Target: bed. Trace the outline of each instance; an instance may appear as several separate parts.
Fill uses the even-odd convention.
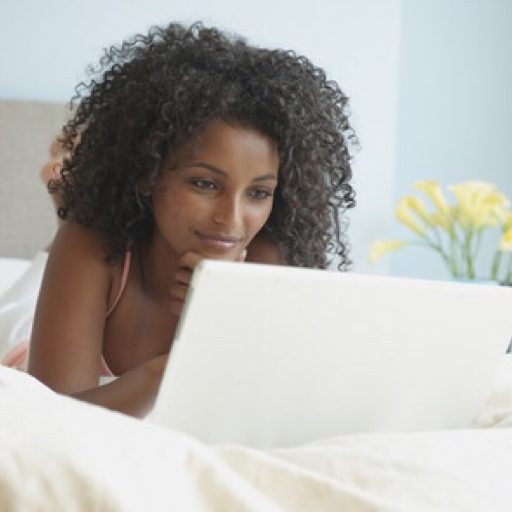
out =
[[[226,511],[490,511],[512,511],[512,354],[504,355],[491,394],[471,429],[433,432],[369,434],[336,437],[286,449],[258,450],[240,446],[209,447],[186,435],[55,394],[29,375],[0,366],[0,510],[77,511],[151,511],[155,510]],[[64,105],[0,101],[0,170],[3,178],[0,196],[1,229],[0,252],[0,349],[28,335],[46,257],[42,250],[56,229],[51,204],[37,176],[48,146],[64,117]],[[30,152],[15,141],[34,144]],[[19,209],[20,196],[26,208]]]

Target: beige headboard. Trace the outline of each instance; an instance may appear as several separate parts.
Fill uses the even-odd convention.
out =
[[[67,107],[63,104],[29,101],[0,100],[0,257],[15,257],[31,259],[37,251],[47,246],[53,237],[56,229],[56,218],[53,208],[51,198],[40,180],[39,173],[42,166],[48,159],[48,146],[59,132],[67,117]]]

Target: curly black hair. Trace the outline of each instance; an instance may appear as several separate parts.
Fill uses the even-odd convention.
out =
[[[222,120],[258,130],[276,142],[280,163],[277,188],[272,211],[263,229],[279,246],[288,264],[306,267],[326,268],[329,264],[328,255],[339,256],[339,269],[347,268],[350,263],[345,233],[346,221],[341,215],[355,204],[353,189],[349,183],[351,176],[351,150],[358,143],[348,120],[348,99],[334,81],[328,81],[323,70],[314,66],[308,59],[291,51],[265,49],[248,45],[243,39],[197,23],[187,27],[173,22],[165,27],[152,27],[147,35],[137,35],[117,46],[106,49],[97,69],[91,69],[91,82],[78,84],[72,104],[76,109],[74,115],[64,128],[63,145],[73,153],[64,163],[60,179],[50,184],[50,190],[62,196],[61,219],[69,218],[86,227],[100,230],[105,236],[105,261],[118,261],[130,247],[150,238],[154,224],[151,197],[146,193],[158,183],[162,165],[167,155],[194,138],[213,120]]]

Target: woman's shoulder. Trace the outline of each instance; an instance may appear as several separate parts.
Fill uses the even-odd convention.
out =
[[[83,249],[94,252],[102,251],[104,237],[99,231],[81,226],[81,225],[71,220],[67,220],[61,224],[55,238],[53,246],[54,245],[61,243],[74,247],[76,246],[76,250]]]
[[[124,288],[130,261],[129,254],[113,263],[106,262],[104,249],[105,235],[97,230],[86,228],[72,221],[68,220],[62,224],[53,242],[49,260],[53,261],[52,266],[64,275],[70,276],[73,281],[79,281],[81,275],[83,279],[82,285],[85,289],[89,286],[99,286],[106,295],[106,301],[109,312],[117,300],[120,292]]]
[[[73,275],[79,274],[83,272],[89,275],[94,274],[110,282],[114,276],[118,273],[117,268],[123,265],[121,261],[118,265],[111,265],[106,262],[104,252],[104,235],[98,231],[84,227],[73,221],[68,220],[60,226],[51,247],[49,259],[57,267],[66,274]]]

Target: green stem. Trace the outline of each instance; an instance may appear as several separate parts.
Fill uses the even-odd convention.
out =
[[[493,259],[491,275],[491,279],[496,281],[498,279],[498,275],[501,261],[502,257],[502,251],[498,250],[495,255]]]
[[[437,241],[437,245],[441,247],[442,247],[442,241],[441,237],[437,228],[433,227],[431,229],[432,234],[433,232]]]
[[[482,237],[483,233],[483,229],[479,229],[477,233],[477,237],[475,245],[473,252],[473,261],[476,261],[476,259],[481,247]]]
[[[464,232],[462,228],[459,224],[455,222],[451,222],[449,233],[450,239],[451,259],[453,260],[456,271],[453,277],[460,277],[464,275],[463,269],[465,256],[463,246],[464,248]],[[458,231],[462,231],[460,238]]]
[[[512,284],[512,253],[509,253],[509,259],[505,281],[508,284]]]
[[[454,250],[454,247],[451,235],[451,225],[450,228],[450,242],[448,247],[448,251],[444,248],[443,244],[443,240],[440,233],[437,228],[433,227],[431,231],[435,235],[436,242],[429,241],[431,247],[438,251],[442,256],[445,262],[448,266],[453,277],[459,277],[459,271],[456,258],[456,254]]]
[[[470,278],[475,278],[475,272],[473,258],[472,260],[471,244],[474,234],[473,230],[469,228],[465,233],[464,242],[463,246],[466,263],[466,276]]]
[[[459,277],[457,269],[449,255],[444,251],[442,246],[434,242],[427,237],[426,237],[421,241],[410,241],[409,243],[413,245],[418,245],[431,248],[440,254],[442,258],[448,267],[453,277]]]

